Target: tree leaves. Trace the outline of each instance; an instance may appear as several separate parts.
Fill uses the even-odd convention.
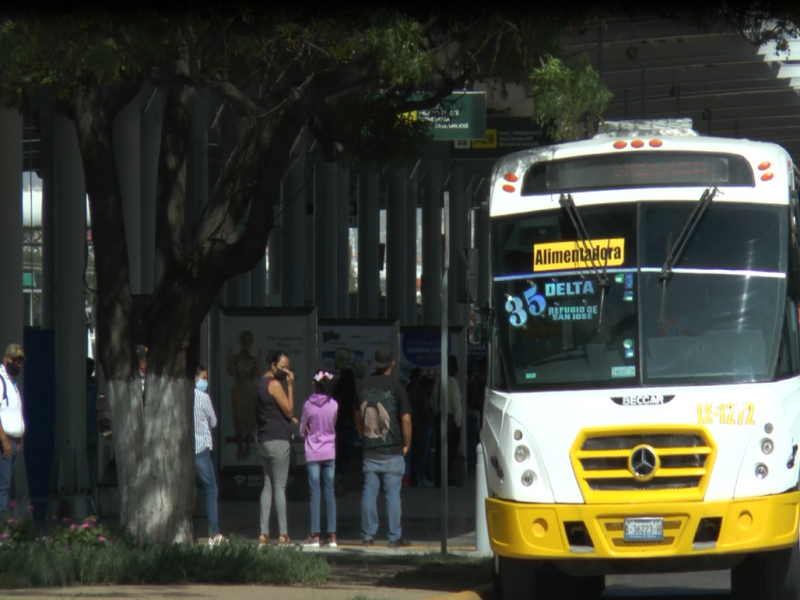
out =
[[[593,121],[601,119],[601,115],[612,95],[602,82],[600,76],[590,65],[585,53],[573,67],[569,67],[556,57],[549,57],[542,66],[534,70],[530,77],[533,84],[532,92],[535,109],[535,119],[544,126],[547,134],[555,140],[575,140],[581,137],[580,121],[586,116]]]

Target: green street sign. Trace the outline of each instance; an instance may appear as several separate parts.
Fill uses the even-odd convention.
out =
[[[455,141],[450,150],[450,157],[468,159],[498,158],[518,151],[545,145],[551,143],[543,132],[540,126],[535,123],[531,117],[504,117],[490,119],[487,124],[485,137],[480,140],[472,140],[468,142]]]
[[[411,112],[403,116],[411,119],[431,123],[432,129],[433,141],[480,140],[484,139],[486,135],[486,96],[484,91],[458,91],[449,96],[438,106],[432,109],[425,109]],[[413,95],[411,99],[415,101],[424,100],[424,95]]]

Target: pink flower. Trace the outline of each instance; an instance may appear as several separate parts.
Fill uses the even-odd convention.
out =
[[[8,503],[8,507],[10,508],[14,508],[19,504],[15,501],[11,501],[9,502]]]
[[[30,505],[26,506],[26,511],[30,514],[32,514],[34,511],[34,507],[33,505]]]
[[[101,535],[97,537],[100,542],[106,542],[107,540],[107,538]]]
[[[15,522],[16,521],[12,518],[9,518],[7,522],[8,525],[13,525]]]
[[[77,526],[74,522],[70,527],[70,530],[75,530]]]
[[[82,527],[85,531],[86,530],[92,527],[91,523],[87,522],[83,522]]]
[[[6,539],[8,536],[8,534],[4,532],[2,533],[0,533],[0,539]]]

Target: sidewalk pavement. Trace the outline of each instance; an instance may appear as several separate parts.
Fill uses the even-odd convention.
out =
[[[412,542],[412,546],[402,551],[439,551],[441,544],[441,489],[404,486],[401,492],[403,536]],[[448,550],[474,551],[476,542],[475,529],[475,476],[470,476],[462,487],[448,487]],[[337,498],[337,537],[339,549],[362,549],[361,524],[361,492],[355,480],[345,491],[346,496]],[[234,534],[256,541],[259,534],[260,507],[258,502],[219,502],[218,507],[221,533],[226,536]],[[288,536],[296,543],[302,543],[310,533],[310,508],[308,500],[287,500]],[[384,497],[382,493],[378,497],[379,526],[374,545],[369,551],[388,550],[387,523]],[[195,517],[195,530],[198,540],[204,540],[208,521],[203,517]],[[275,542],[278,537],[274,502],[270,522],[270,538]],[[321,525],[323,538],[326,531],[326,512],[323,498],[321,502]],[[113,528],[119,523],[116,519],[103,516],[102,521]]]

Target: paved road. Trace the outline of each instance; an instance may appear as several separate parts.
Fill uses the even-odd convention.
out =
[[[604,598],[615,598],[659,600],[670,600],[674,599],[687,600],[726,600],[730,598],[730,571],[716,571],[714,572],[640,576],[616,576],[607,578],[607,588]]]

